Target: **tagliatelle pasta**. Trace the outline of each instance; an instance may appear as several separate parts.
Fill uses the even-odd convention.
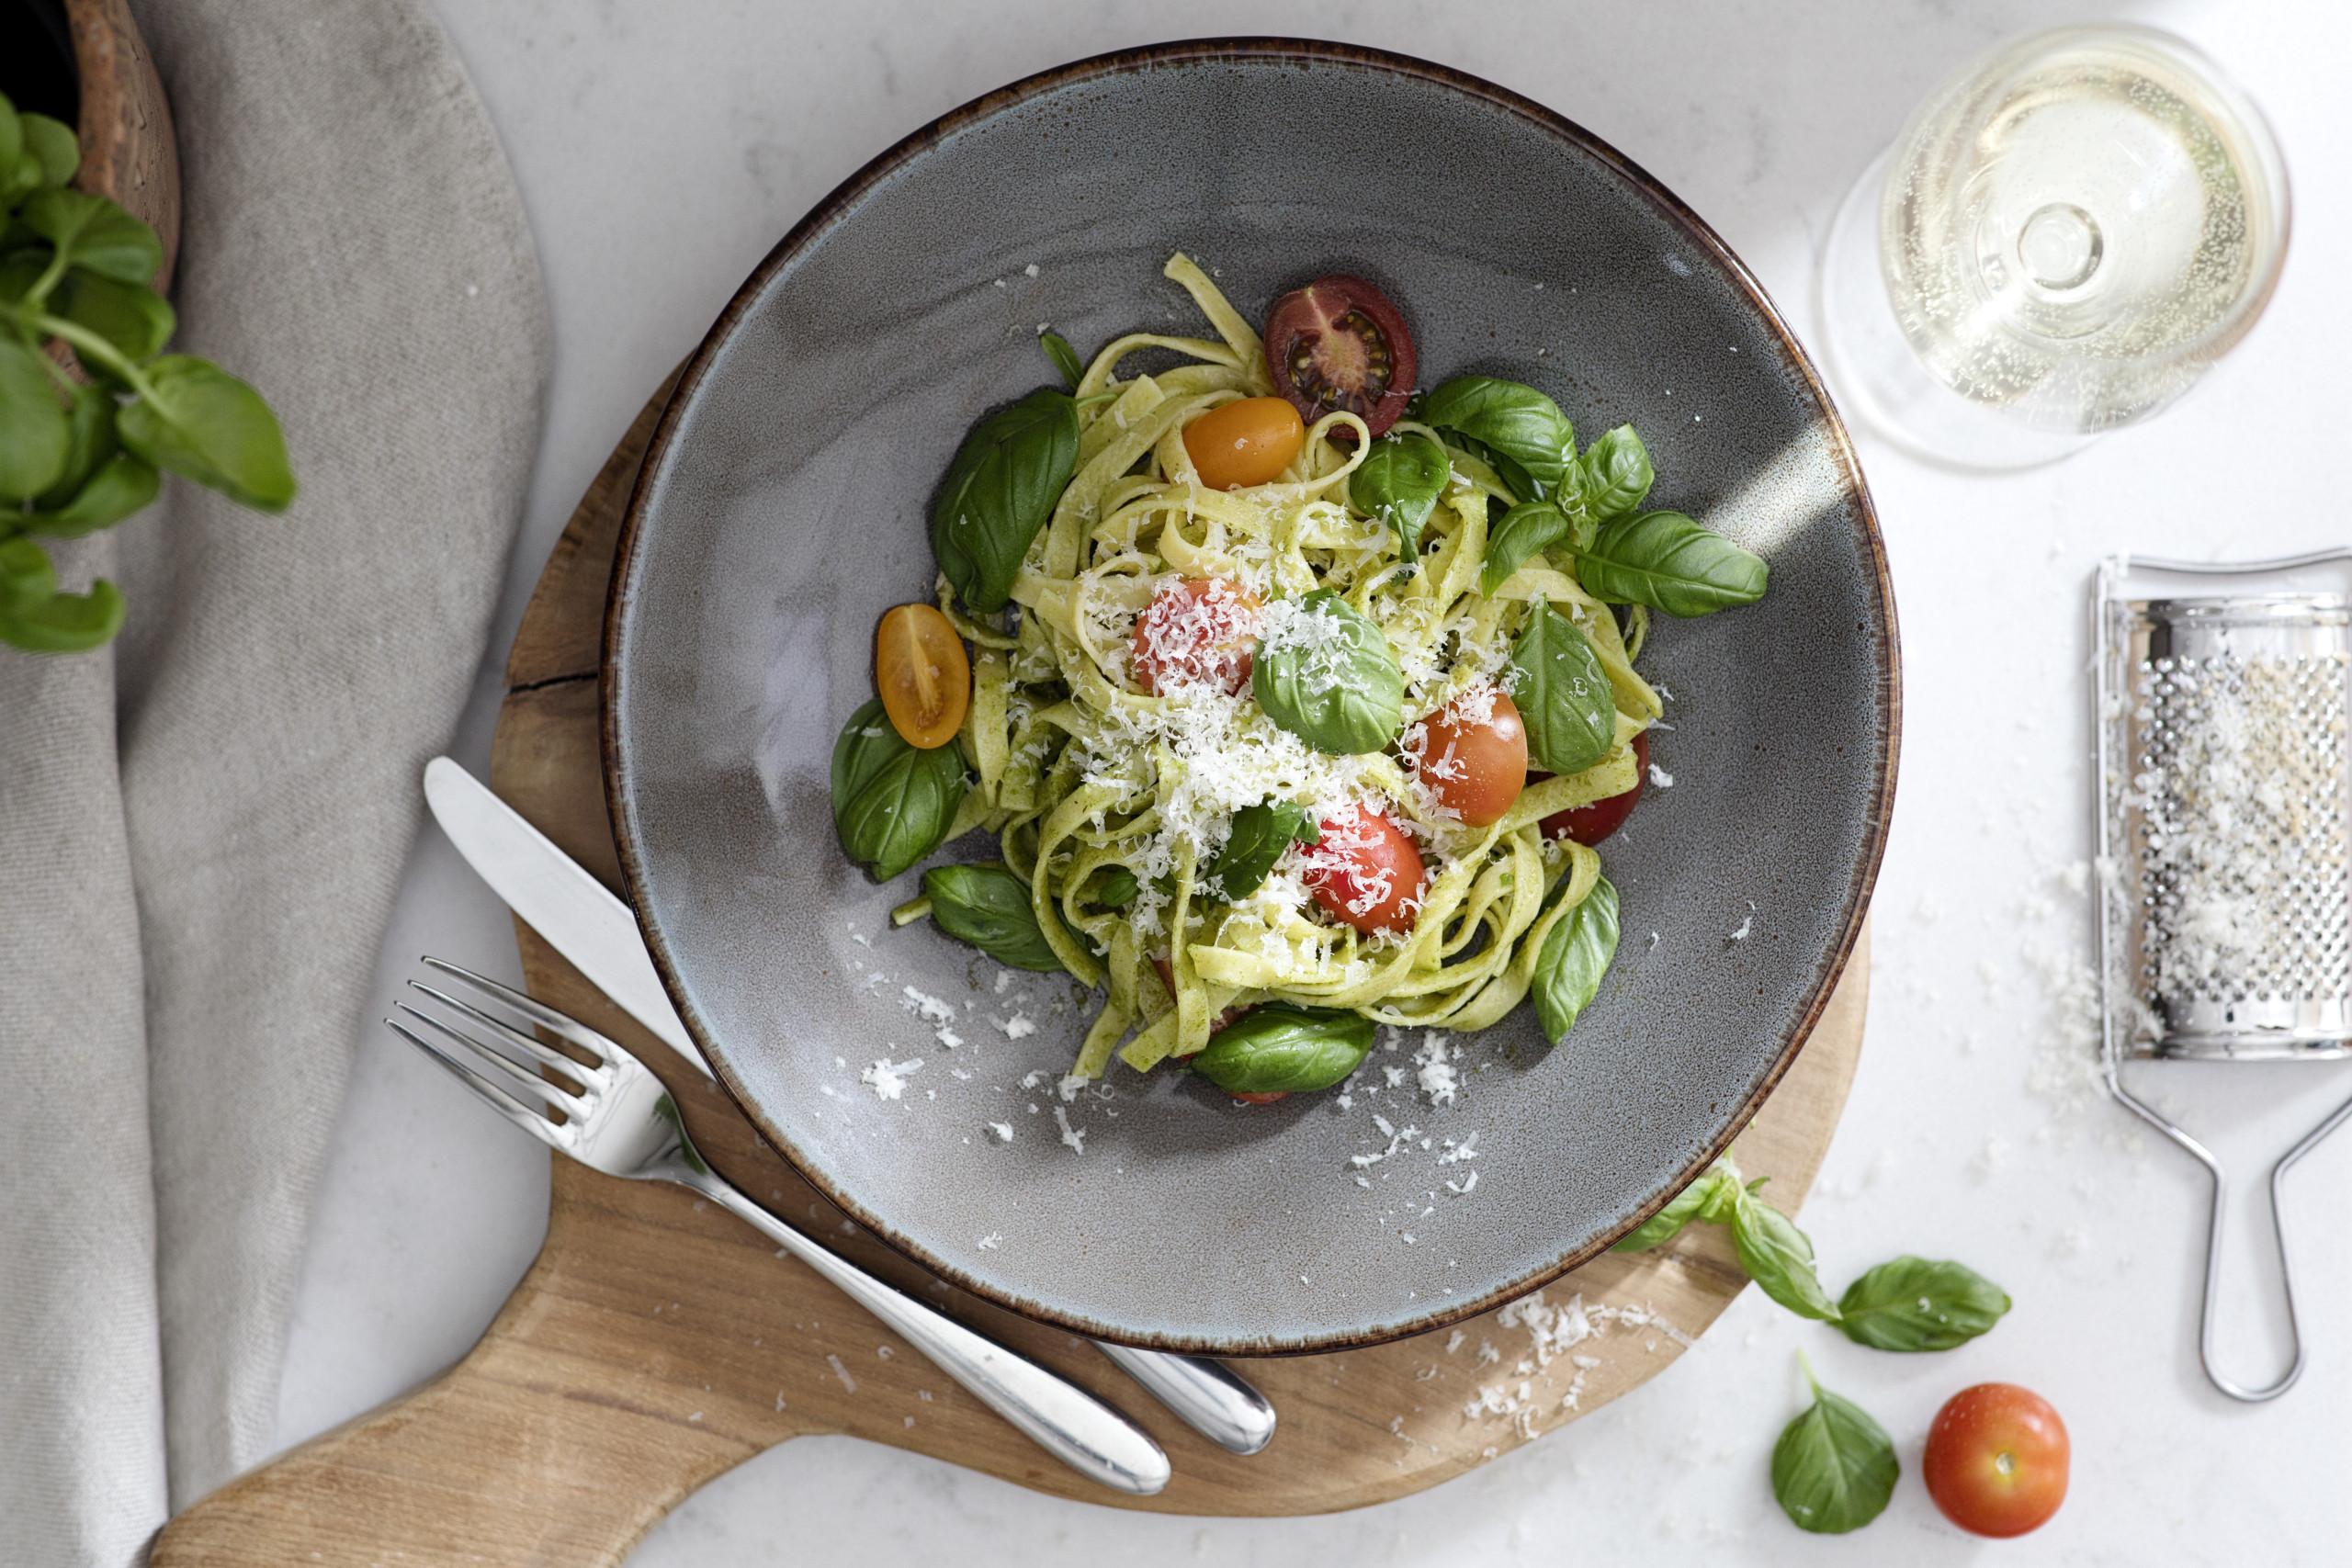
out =
[[[1489,595],[1480,591],[1492,517],[1518,502],[1507,457],[1408,418],[1393,428],[1441,443],[1450,469],[1408,556],[1391,520],[1351,506],[1349,482],[1374,446],[1364,418],[1337,408],[1308,423],[1295,457],[1271,481],[1222,490],[1202,482],[1184,432],[1210,410],[1275,390],[1260,336],[1199,267],[1180,254],[1164,269],[1199,305],[1212,336],[1135,333],[1111,342],[1087,367],[1075,389],[1080,429],[1073,474],[1025,557],[1001,617],[967,612],[943,574],[937,604],[973,647],[971,701],[959,740],[976,781],[956,822],[995,833],[1006,866],[1027,885],[1038,929],[1065,969],[1106,997],[1071,1069],[1091,1078],[1117,1058],[1136,1070],[1200,1051],[1229,1010],[1275,1003],[1354,1013],[1378,1023],[1469,1031],[1495,1023],[1528,995],[1546,939],[1603,884],[1596,851],[1540,829],[1544,818],[1633,791],[1642,780],[1632,742],[1662,712],[1614,613],[1582,589],[1568,549],[1532,553]],[[1606,682],[1603,754],[1574,773],[1529,782],[1498,819],[1471,827],[1430,788],[1424,716],[1480,713],[1521,680],[1512,651],[1530,618],[1549,610],[1581,632]],[[1324,594],[1375,626],[1401,678],[1403,727],[1385,743],[1351,754],[1319,749],[1233,683],[1253,631],[1259,658],[1295,645],[1311,695],[1349,718],[1342,664],[1319,676],[1316,660],[1345,616]],[[1314,886],[1363,811],[1384,818],[1419,851],[1425,876],[1396,929],[1363,931],[1319,908]],[[1240,812],[1284,803],[1328,837],[1288,847],[1248,892],[1226,888],[1214,872]],[[1203,679],[1139,681],[1138,660],[1155,657],[1156,616],[1223,650]],[[1171,584],[1205,584],[1189,602],[1169,600]]]

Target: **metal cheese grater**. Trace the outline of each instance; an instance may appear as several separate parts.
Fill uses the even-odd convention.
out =
[[[2201,1163],[2213,1179],[2199,1353],[2208,1378],[2226,1395],[2252,1403],[2274,1398],[2294,1384],[2305,1365],[2280,1201],[2286,1172],[2352,1114],[2348,1100],[2277,1159],[2268,1186],[2293,1352],[2288,1371],[2269,1385],[2252,1389],[2223,1377],[2215,1361],[2215,1309],[2227,1186],[2222,1165],[2203,1144],[2122,1086],[2125,1056],[2178,1060],[2323,1060],[2352,1055],[2352,595],[2290,590],[2290,573],[2352,559],[2352,549],[2334,551],[2232,565],[2131,557],[2101,565],[2093,598],[2097,693],[2098,892],[2096,903],[2104,1083],[2115,1099]],[[2142,575],[2268,580],[2267,592],[2157,598],[2127,597],[2127,583]]]

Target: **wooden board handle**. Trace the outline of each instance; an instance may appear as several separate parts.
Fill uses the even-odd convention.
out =
[[[609,1331],[591,1304],[543,1277],[562,1266],[543,1257],[470,1354],[432,1382],[325,1434],[231,1483],[170,1521],[153,1548],[151,1568],[249,1568],[259,1562],[360,1567],[396,1561],[411,1568],[477,1568],[485,1563],[573,1568],[619,1562],[651,1527],[693,1489],[776,1439],[773,1430],[756,1441],[677,1417],[669,1400],[634,1401],[600,1359],[565,1348],[601,1343]]]

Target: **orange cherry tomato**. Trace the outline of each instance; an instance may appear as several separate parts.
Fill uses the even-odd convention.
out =
[[[2068,1487],[2071,1444],[2064,1421],[2047,1401],[2019,1385],[1987,1382],[1965,1389],[1947,1402],[1936,1416],[1926,1440],[1922,1469],[1928,1493],[1943,1514],[1961,1529],[1981,1536],[2007,1539],[2030,1532],[2047,1521],[2062,1505]]]
[[[1383,813],[1362,807],[1353,807],[1321,820],[1319,843],[1300,850],[1304,882],[1318,906],[1331,918],[1369,934],[1408,930],[1418,914],[1426,886],[1426,871],[1421,855],[1411,839]]]
[[[922,750],[936,749],[953,739],[962,726],[970,703],[972,682],[968,660],[962,640],[946,616],[930,604],[911,604],[894,606],[884,614],[876,631],[875,682],[892,727],[908,744]]]
[[[1406,731],[1407,752],[1423,786],[1467,826],[1486,826],[1501,819],[1522,792],[1527,776],[1528,745],[1521,716],[1511,697],[1490,685],[1465,694]]]
[[[1296,457],[1305,437],[1305,424],[1297,410],[1284,398],[1261,396],[1226,403],[1194,418],[1183,429],[1182,441],[1203,484],[1219,491],[1265,484],[1278,478]]]
[[[1131,640],[1135,682],[1147,694],[1164,695],[1185,686],[1210,684],[1233,696],[1250,685],[1262,602],[1248,590],[1221,579],[1188,579],[1163,582],[1136,624]]]
[[[1637,775],[1635,785],[1623,793],[1544,817],[1540,825],[1542,833],[1547,837],[1566,837],[1589,847],[1597,845],[1623,826],[1638,801],[1648,780],[1649,754],[1648,731],[1637,732],[1632,743]]]

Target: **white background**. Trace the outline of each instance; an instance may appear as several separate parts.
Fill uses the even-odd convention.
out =
[[[1846,186],[1936,81],[1981,47],[2027,27],[2112,13],[2176,28],[2217,54],[2273,117],[2298,186],[2294,251],[2268,316],[2228,364],[2182,407],[2052,469],[1996,479],[1930,471],[1860,433],[1897,582],[1906,689],[1902,785],[1876,909],[1876,982],[1860,1079],[1805,1221],[1834,1283],[1898,1251],[1963,1258],[2007,1285],[2018,1304],[1994,1335],[1946,1357],[1876,1356],[1746,1294],[1683,1364],[1621,1403],[1433,1493],[1337,1518],[1228,1523],[1131,1515],[1043,1498],[933,1461],[842,1439],[797,1440],[721,1479],[660,1528],[633,1560],[643,1568],[963,1557],[1034,1564],[1667,1562],[2237,1563],[2344,1561],[2352,1447],[2352,1242],[2335,1196],[2352,1177],[2352,1134],[2312,1158],[2294,1185],[2311,1369],[2280,1404],[2239,1409],[2206,1388],[2192,1354],[2204,1185],[2195,1168],[2084,1093],[2079,1033],[2047,976],[2083,947],[2081,907],[2056,874],[2087,852],[2085,581],[2109,549],[2253,556],[2352,540],[2343,493],[2352,131],[2343,73],[2352,29],[2336,6],[2164,4],[2122,10],[1940,0],[1601,5],[1269,4],[728,4],[718,0],[443,0],[443,12],[513,157],[548,278],[558,344],[546,437],[497,639],[459,734],[458,756],[483,770],[504,646],[529,587],[576,497],[642,400],[774,241],[838,179],[930,117],[1017,76],[1102,49],[1216,32],[1310,32],[1431,57],[1528,94],[1589,126],[1667,182],[1723,232],[1805,334],[1814,248]],[[280,1436],[289,1444],[401,1391],[463,1353],[527,1264],[545,1224],[545,1155],[455,1098],[445,1077],[372,1027],[363,1033],[347,1129],[325,1187],[286,1374]],[[1917,1479],[1918,1443],[1938,1404],[1966,1382],[2021,1381],[2055,1401],[2075,1437],[2073,1497],[2041,1535],[2004,1547],[1971,1541],[1940,1522]],[[1881,1521],[1840,1540],[1801,1536],[1777,1513],[1765,1476],[1770,1441],[1800,1403],[1794,1348],[1895,1434],[1906,1474]],[[2142,1077],[2248,1163],[2352,1088],[2343,1069],[2149,1066]],[[435,834],[423,837],[379,977],[383,999],[425,950],[511,973],[508,922]],[[2280,1343],[2256,1253],[2238,1261],[2225,1336],[2241,1377],[2265,1379]],[[1270,177],[1346,179],[1345,169],[1270,171]]]

